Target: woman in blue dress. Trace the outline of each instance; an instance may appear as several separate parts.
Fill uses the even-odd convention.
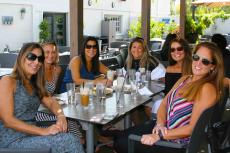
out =
[[[70,133],[66,133],[67,129],[67,124],[66,119],[60,106],[55,100],[48,96],[47,90],[45,89],[44,66],[44,52],[42,48],[39,44],[35,43],[26,43],[22,48],[19,54],[14,68],[12,74],[8,76],[4,76],[1,80],[0,85],[0,147],[3,148],[51,148],[53,153],[84,153],[83,148],[78,139]],[[44,128],[36,126],[35,117],[39,106],[41,102],[54,114],[57,116],[57,122],[51,126]]]
[[[106,74],[109,69],[103,64],[99,61],[99,47],[97,39],[94,37],[88,36],[90,37],[87,37],[84,43],[84,49],[81,53],[81,56],[77,56],[71,59],[69,66],[66,71],[65,76],[63,80],[64,83],[73,82],[78,85],[82,84],[84,82],[91,81],[95,84],[100,83],[106,84],[110,84],[112,83],[105,78]]]

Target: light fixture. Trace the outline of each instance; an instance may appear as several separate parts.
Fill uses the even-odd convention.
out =
[[[23,7],[20,11],[21,17],[21,19],[23,19],[25,15],[26,11],[25,7],[24,9]]]

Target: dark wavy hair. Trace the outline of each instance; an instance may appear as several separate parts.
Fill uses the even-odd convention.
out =
[[[177,62],[172,58],[170,50],[172,43],[176,43],[175,42],[180,44],[181,46],[182,48],[183,46],[184,54],[185,54],[182,65],[183,65],[182,68],[182,73],[183,75],[190,74],[190,69],[187,68],[190,67],[191,67],[192,59],[192,51],[190,47],[188,42],[184,39],[180,38],[175,38],[177,39],[173,39],[170,43],[169,45],[170,49],[169,47],[168,57],[169,65],[175,65]]]
[[[86,65],[85,50],[86,46],[89,41],[94,41],[96,44],[96,50],[97,50],[96,54],[92,59],[92,72],[95,74],[99,72],[99,45],[97,39],[94,37],[90,36],[86,38],[84,42],[84,48],[82,52],[81,53],[81,59],[84,65]]]

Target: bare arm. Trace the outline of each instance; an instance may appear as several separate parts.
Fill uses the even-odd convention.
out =
[[[16,88],[16,80],[15,80],[9,76],[6,76],[2,78],[0,84],[0,118],[2,121],[5,127],[9,128],[22,132],[35,135],[46,135],[55,134],[59,132],[55,125],[48,128],[43,128],[37,127],[33,125],[28,124],[25,122],[16,118],[14,115],[14,92]]]
[[[54,114],[57,116],[57,120],[56,125],[59,129],[59,131],[66,132],[67,130],[67,122],[64,114],[60,105],[59,104],[54,98],[50,97],[43,97],[42,101],[45,106]]]
[[[215,87],[211,84],[210,83],[206,83],[202,88],[199,99],[196,99],[194,102],[191,118],[191,119],[188,125],[181,127],[173,129],[167,131],[167,134],[163,137],[166,139],[174,139],[186,137],[190,136],[194,127],[195,127],[196,123],[200,116],[203,111],[212,106],[217,102],[216,100],[217,94],[216,96],[216,91]],[[210,94],[207,94],[208,93]]]

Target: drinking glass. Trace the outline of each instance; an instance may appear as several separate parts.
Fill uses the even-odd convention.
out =
[[[75,102],[75,83],[68,83],[66,84],[67,94],[68,104],[74,104]]]
[[[98,83],[96,86],[96,92],[97,102],[101,102],[102,105],[103,103],[103,101],[105,97],[105,92],[104,94],[105,87],[103,83]]]
[[[81,101],[81,105],[85,108],[87,108],[89,103],[89,89],[85,87],[80,89]]]
[[[88,88],[89,92],[89,105],[92,105],[93,103],[93,89],[94,85],[92,81],[89,81],[85,83],[85,88]]]

